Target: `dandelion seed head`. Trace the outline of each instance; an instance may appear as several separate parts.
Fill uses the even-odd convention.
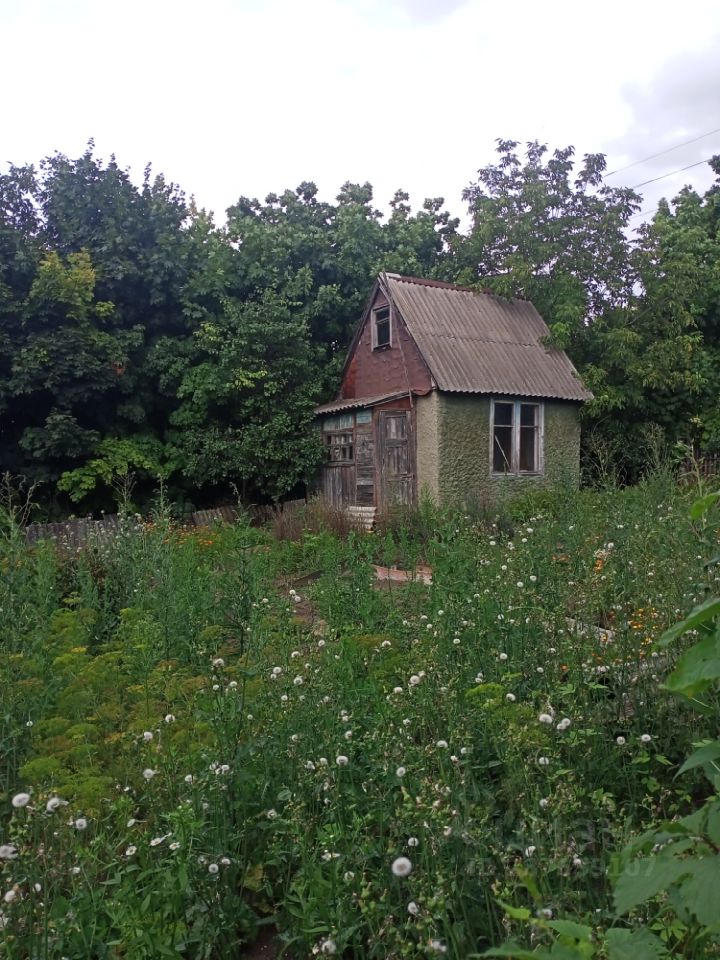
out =
[[[394,876],[402,878],[407,877],[412,870],[412,864],[409,858],[401,856],[394,860],[391,866],[391,870]]]
[[[219,867],[217,863],[210,863],[208,866],[208,872],[212,875],[218,874],[219,870]]]
[[[14,795],[11,802],[14,808],[19,809],[26,807],[30,801],[30,794],[25,792],[21,792]]]

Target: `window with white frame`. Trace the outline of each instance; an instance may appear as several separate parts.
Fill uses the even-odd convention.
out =
[[[372,318],[372,345],[373,349],[377,349],[391,346],[392,337],[391,322],[391,312],[389,306],[373,309]]]
[[[543,405],[539,403],[529,403],[518,400],[493,400],[491,407],[491,468],[493,474],[513,474],[517,475],[542,473],[543,468]]]

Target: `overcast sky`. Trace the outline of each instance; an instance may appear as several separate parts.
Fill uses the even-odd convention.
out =
[[[113,152],[138,180],[147,161],[224,220],[224,210],[241,195],[261,197],[311,179],[330,200],[346,180],[371,182],[381,208],[401,186],[418,206],[425,196],[443,196],[454,215],[465,213],[460,194],[480,166],[493,161],[495,138],[540,139],[553,147],[573,144],[578,152],[605,152],[611,171],[720,127],[720,2],[716,0],[604,0],[603,4],[558,0],[303,0],[0,0],[0,88],[3,92],[0,128],[0,161],[35,162],[56,150],[77,157],[91,136],[104,159]],[[632,185],[720,153],[720,132],[610,177],[608,183]],[[673,196],[685,182],[706,190],[713,178],[704,164],[644,188],[643,210],[653,210],[660,196]]]

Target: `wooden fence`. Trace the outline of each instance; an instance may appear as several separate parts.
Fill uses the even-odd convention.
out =
[[[34,523],[25,528],[26,543],[32,544],[41,540],[52,539],[65,548],[78,548],[93,540],[103,542],[113,537],[121,529],[121,518],[116,514],[104,516],[101,520],[85,519],[77,519],[54,523]],[[196,511],[183,519],[184,523],[190,526],[204,527],[219,523],[235,523],[240,517],[241,512],[236,506],[225,505],[211,509]],[[270,520],[276,510],[293,513],[305,505],[305,500],[285,501],[277,507],[266,505],[251,505],[241,508],[245,515],[249,517],[252,524],[259,525]]]
[[[707,455],[701,455],[685,461],[680,468],[680,478],[691,481],[698,476],[706,481],[711,481],[714,479],[720,481],[720,452]]]

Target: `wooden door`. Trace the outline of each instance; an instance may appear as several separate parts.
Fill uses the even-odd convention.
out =
[[[360,425],[356,426],[355,443],[356,467],[356,491],[355,504],[363,506],[374,506],[374,483],[375,475],[374,442],[371,421],[366,425]]]
[[[411,411],[380,411],[378,425],[380,481],[380,505],[384,506],[396,503],[412,504],[415,499],[415,451],[412,433]]]

